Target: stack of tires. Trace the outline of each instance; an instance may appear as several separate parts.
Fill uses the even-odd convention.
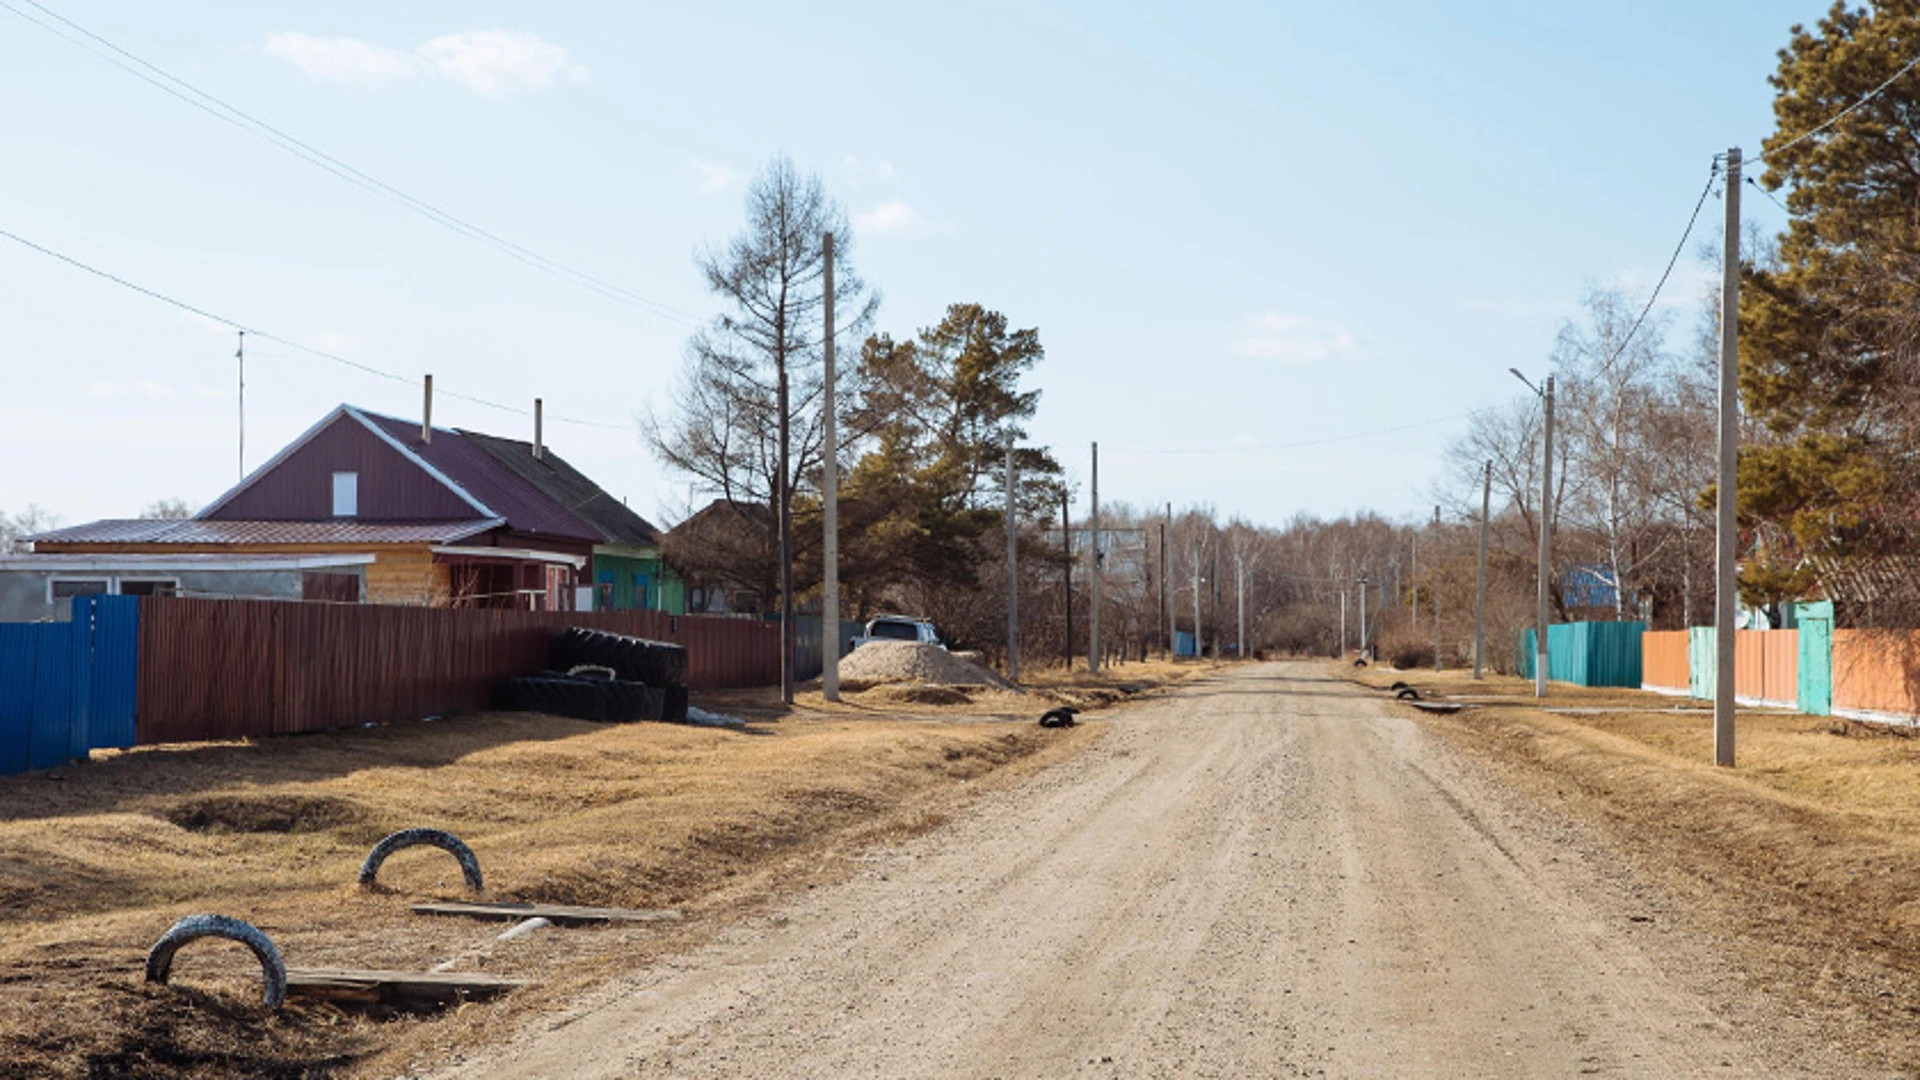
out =
[[[572,626],[561,634],[552,643],[550,660],[554,670],[503,681],[495,688],[494,705],[497,709],[538,712],[600,722],[630,722],[642,720],[685,721],[687,714],[687,655],[683,646]]]

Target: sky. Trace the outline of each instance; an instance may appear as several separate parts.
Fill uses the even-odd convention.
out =
[[[1544,375],[1557,329],[1591,287],[1620,287],[1643,301],[1673,250],[1717,152],[1739,145],[1752,155],[1772,128],[1769,75],[1792,24],[1817,20],[1826,0],[1716,0],[1563,4],[1474,2],[1075,4],[376,2],[39,2],[116,46],[417,199],[649,302],[619,301],[442,226],[276,147],[20,17],[60,26],[25,0],[0,0],[0,229],[207,312],[396,376],[389,379],[255,338],[247,343],[244,466],[253,469],[341,402],[417,419],[420,374],[435,375],[435,423],[529,438],[531,418],[452,397],[458,393],[523,410],[543,397],[552,448],[659,525],[684,516],[690,490],[642,445],[638,418],[668,409],[692,324],[716,313],[693,259],[741,230],[745,184],[777,154],[820,176],[856,225],[849,261],[884,297],[876,327],[901,337],[937,322],[949,303],[978,302],[1039,333],[1047,354],[1028,382],[1044,392],[1030,435],[1067,463],[1085,513],[1091,442],[1099,442],[1101,501],[1206,506],[1259,523],[1370,510],[1408,520],[1429,514],[1444,449],[1472,412],[1526,393],[1507,369]],[[240,477],[234,332],[227,327],[0,238],[0,512],[38,505],[69,523],[133,515],[162,497],[204,506]],[[1713,199],[1657,309],[1679,348],[1712,286],[1691,249],[1719,226],[1721,203]],[[1748,188],[1744,218],[1777,230],[1784,217]]]

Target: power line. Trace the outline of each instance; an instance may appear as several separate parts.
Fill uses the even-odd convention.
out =
[[[1429,427],[1469,417],[1472,413],[1459,413],[1372,431],[1283,443],[1268,443],[1244,446],[1180,448],[1130,447],[1109,447],[1109,452],[1139,455],[1194,455],[1259,453],[1303,448],[1358,440]]]
[[[1699,214],[1720,172],[1720,164],[1717,157],[1711,164],[1708,178],[1684,229],[1665,268],[1636,320],[1621,343],[1596,372],[1595,378],[1603,377],[1622,356],[1650,314],[1681,255],[1696,223]]]
[[[1915,56],[1891,76],[1856,101],[1827,120],[1781,146],[1746,159],[1746,165],[1756,165],[1766,160],[1769,155],[1780,154],[1824,131],[1877,97],[1903,76],[1920,64],[1920,56]]]
[[[331,361],[373,376],[405,384],[420,385],[419,381],[339,355],[213,312],[130,280],[0,227],[0,237],[102,279],[196,316],[315,357]],[[510,413],[530,416],[531,410],[457,392],[441,389],[445,396]],[[620,429],[623,425],[557,416],[551,417],[556,421],[597,428]]]
[[[459,234],[492,246],[525,265],[584,287],[614,301],[637,306],[657,316],[693,325],[703,321],[698,317],[531,250],[385,182],[170,73],[34,0],[18,0],[87,39],[82,40],[16,6],[12,0],[0,0],[1,7],[26,21],[111,64],[179,100],[267,142],[348,183],[386,199]]]
[[[1744,176],[1745,183],[1751,186],[1781,210],[1791,216],[1793,212],[1771,192],[1757,182],[1751,174]]]

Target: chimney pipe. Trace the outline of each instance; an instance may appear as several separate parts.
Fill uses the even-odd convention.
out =
[[[423,412],[421,435],[421,442],[426,443],[431,443],[432,427],[431,418],[433,395],[433,378],[432,374],[426,374],[423,383],[424,389]]]
[[[532,455],[537,460],[544,460],[543,429],[543,400],[537,397],[534,401],[534,437],[532,449]]]

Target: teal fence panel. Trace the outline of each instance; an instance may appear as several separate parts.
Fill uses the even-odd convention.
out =
[[[1832,693],[1833,605],[1831,601],[1791,605],[1798,632],[1798,663],[1797,708],[1802,712],[1811,715],[1830,716],[1832,709]]]
[[[1688,650],[1690,685],[1690,697],[1702,700],[1712,700],[1715,696],[1717,656],[1715,629],[1711,627],[1691,627],[1689,631],[1689,646]]]
[[[1641,638],[1646,624],[1638,622],[1580,622],[1550,625],[1548,629],[1548,680],[1586,686],[1639,688],[1642,676]],[[1535,632],[1529,628],[1520,633],[1518,674],[1524,678],[1533,678],[1535,658]]]

